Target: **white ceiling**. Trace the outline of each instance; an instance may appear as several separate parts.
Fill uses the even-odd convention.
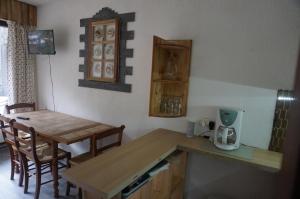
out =
[[[56,1],[54,0],[18,0],[32,5],[37,5],[35,6],[41,5],[52,1]]]

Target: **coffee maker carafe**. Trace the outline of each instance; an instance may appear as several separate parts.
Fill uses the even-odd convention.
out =
[[[217,113],[216,126],[214,141],[215,146],[221,149],[226,150],[231,150],[238,149],[240,144],[241,127],[243,112],[242,110],[237,110],[226,108],[220,108]]]

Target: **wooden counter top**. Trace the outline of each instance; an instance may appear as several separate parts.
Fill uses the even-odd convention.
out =
[[[100,196],[104,198],[111,198],[159,162],[164,159],[173,152],[178,149],[190,152],[195,152],[213,155],[219,157],[242,161],[257,166],[276,171],[280,170],[281,164],[282,154],[265,150],[245,146],[241,146],[238,150],[230,152],[220,150],[214,147],[212,143],[205,139],[197,137],[191,138],[187,138],[184,134],[164,129],[158,129],[128,143],[120,147],[116,148],[79,165],[64,172],[63,175],[66,179],[92,194]]]

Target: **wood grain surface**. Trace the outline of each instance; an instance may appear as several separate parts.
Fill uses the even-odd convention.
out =
[[[14,119],[18,122],[30,127],[33,127],[40,136],[56,141],[60,143],[69,144],[85,139],[92,136],[93,134],[103,132],[113,127],[112,126],[72,116],[67,114],[45,110],[40,110],[42,111],[26,112],[22,113],[8,114],[4,116]],[[30,118],[28,120],[17,119],[18,116]]]
[[[244,162],[256,166],[274,171],[278,171],[280,169],[281,165],[282,154],[275,152],[268,151],[251,147],[248,147],[244,150],[250,150],[251,156],[250,157],[243,157],[243,153],[237,153],[231,154],[217,149],[206,139],[196,137],[194,138],[187,138],[184,134],[164,129],[158,129],[145,135],[122,146],[114,149],[92,159],[66,171],[63,175],[66,179],[79,186],[91,194],[101,196],[104,198],[110,198],[117,194],[123,189],[159,162],[165,158],[177,149],[186,151],[212,155],[222,158],[227,158]]]
[[[17,22],[19,24],[26,25],[37,26],[37,10],[36,6],[31,5],[15,0],[0,0],[0,18],[5,20],[9,20]]]

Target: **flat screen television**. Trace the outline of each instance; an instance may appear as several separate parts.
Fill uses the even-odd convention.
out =
[[[28,33],[28,46],[29,54],[33,54],[50,55],[55,54],[54,35],[53,30],[35,30],[37,31],[32,31]]]

